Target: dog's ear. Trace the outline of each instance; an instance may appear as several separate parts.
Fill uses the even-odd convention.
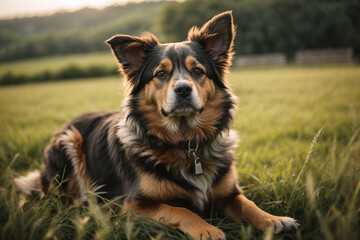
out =
[[[144,58],[149,50],[150,50],[159,44],[158,39],[153,35],[149,33],[145,33],[142,37],[135,37],[128,35],[116,35],[106,41],[106,43],[110,45],[111,49],[119,64],[122,72],[126,77],[128,77],[141,68]]]
[[[228,11],[215,16],[203,26],[200,30],[196,27],[194,27],[189,31],[188,36],[188,40],[193,42],[197,42],[201,44],[206,50],[209,54],[214,62],[222,68],[226,68],[230,67],[233,54],[233,44],[235,32],[235,28],[233,22],[232,12]]]

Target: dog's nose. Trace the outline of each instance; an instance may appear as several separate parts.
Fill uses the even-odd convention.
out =
[[[176,84],[174,90],[177,95],[181,97],[185,98],[191,94],[192,90],[192,86],[189,84],[184,82],[180,82]]]

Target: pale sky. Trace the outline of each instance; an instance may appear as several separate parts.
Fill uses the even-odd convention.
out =
[[[0,19],[29,16],[33,16],[50,14],[62,10],[73,11],[85,7],[94,7],[98,8],[105,7],[112,4],[123,4],[129,2],[140,2],[145,0],[0,0]]]

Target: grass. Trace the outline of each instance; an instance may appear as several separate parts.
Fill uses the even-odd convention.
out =
[[[233,70],[230,79],[236,94],[239,98],[239,108],[234,124],[242,140],[237,150],[239,181],[244,188],[245,194],[263,209],[273,214],[286,215],[297,218],[301,225],[300,230],[295,233],[275,236],[270,232],[264,234],[243,223],[232,223],[224,219],[215,217],[207,220],[225,231],[228,239],[360,239],[360,233],[360,140],[360,68],[356,66],[329,66],[325,67],[286,67],[282,68]],[[100,109],[119,108],[123,97],[119,78],[111,77],[88,81],[73,81],[0,87],[0,239],[182,239],[187,238],[181,232],[173,230],[154,220],[151,224],[141,216],[134,220],[131,213],[124,215],[105,210],[107,206],[99,206],[90,201],[88,206],[73,206],[64,209],[59,196],[51,193],[43,199],[31,199],[17,193],[11,184],[11,179],[15,176],[40,166],[42,150],[53,134],[69,119],[82,112]]]

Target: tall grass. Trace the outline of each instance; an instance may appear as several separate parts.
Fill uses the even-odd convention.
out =
[[[244,188],[245,194],[263,209],[273,214],[290,216],[299,220],[301,227],[297,232],[274,236],[272,231],[264,234],[245,223],[233,223],[214,214],[208,221],[222,229],[227,235],[227,239],[360,239],[360,205],[360,68],[352,66],[332,67],[324,67],[261,69],[233,70],[230,79],[236,94],[239,98],[239,108],[234,125],[242,140],[236,153],[238,161],[239,182]],[[61,196],[51,193],[43,199],[29,198],[16,192],[11,183],[12,178],[31,169],[39,167],[41,160],[42,150],[53,134],[67,121],[79,113],[99,109],[120,108],[122,96],[120,78],[103,78],[92,81],[74,81],[6,87],[0,88],[0,239],[183,239],[189,239],[187,236],[160,223],[140,216],[135,216],[130,212],[123,214],[108,209],[113,202],[105,200],[105,205],[97,205],[90,199],[89,204],[84,206],[73,205],[67,208],[61,203]]]

